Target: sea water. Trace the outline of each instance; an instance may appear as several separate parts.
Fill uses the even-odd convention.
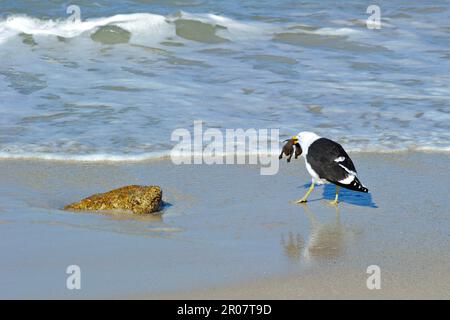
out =
[[[381,19],[380,29],[367,28],[367,3],[355,0],[337,4],[333,1],[208,1],[204,0],[134,1],[75,1],[79,9],[68,8],[71,3],[59,0],[50,2],[0,1],[0,157],[84,160],[137,160],[169,155],[174,143],[169,137],[176,128],[192,129],[195,120],[203,121],[205,127],[223,129],[231,128],[280,129],[280,139],[308,130],[341,142],[349,151],[450,150],[450,3],[446,1],[378,2]]]

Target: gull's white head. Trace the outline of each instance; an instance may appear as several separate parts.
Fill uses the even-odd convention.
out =
[[[301,147],[303,151],[302,155],[304,156],[308,153],[308,149],[311,144],[315,141],[321,137],[316,134],[312,132],[304,131],[299,133],[296,136]]]

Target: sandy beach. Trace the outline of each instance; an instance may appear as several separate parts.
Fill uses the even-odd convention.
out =
[[[0,7],[0,299],[450,299],[450,107],[450,1],[417,1],[366,3],[359,0],[336,6],[324,1],[249,0],[207,1],[67,1],[4,0]],[[329,205],[335,196],[335,185],[317,186],[305,205],[296,203],[307,191],[311,182],[303,158],[286,163],[286,153],[300,150],[309,157],[310,173],[317,179],[326,179],[368,194],[341,189],[339,206]],[[192,156],[193,164],[177,165],[176,160]],[[88,208],[105,209],[101,212],[68,211]],[[225,156],[226,164],[207,165]],[[352,161],[359,173],[356,180]]]
[[[448,194],[450,158],[448,153],[404,153],[387,154],[355,153],[351,155],[357,165],[360,178],[370,190],[370,194],[343,191],[338,209],[325,202],[334,196],[334,186],[317,187],[306,206],[292,203],[304,194],[310,182],[302,160],[282,161],[278,175],[261,177],[258,165],[174,165],[168,160],[136,162],[99,162],[95,163],[25,160],[0,160],[0,225],[2,258],[0,264],[0,298],[61,298],[65,299],[126,298],[152,299],[173,298],[329,299],[429,298],[450,299],[449,251],[449,218],[450,198]],[[159,185],[163,188],[164,209],[161,216],[142,216],[67,212],[60,209],[65,205],[89,195],[129,184]],[[81,290],[67,290],[66,285],[66,267],[77,264],[82,271]],[[368,290],[366,268],[375,264],[381,269],[381,290]]]

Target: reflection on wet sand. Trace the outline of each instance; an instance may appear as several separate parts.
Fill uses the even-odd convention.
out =
[[[335,259],[344,254],[346,246],[346,231],[340,220],[340,214],[338,206],[334,209],[336,210],[334,219],[325,223],[319,221],[305,204],[304,209],[310,223],[310,227],[311,229],[309,239],[305,247],[304,257],[309,260],[330,260]]]
[[[285,235],[282,235],[281,244],[284,250],[283,250],[285,255],[291,260],[296,262],[300,260],[301,256],[302,249],[304,248],[304,241],[300,234],[296,233],[295,236],[293,232],[289,232],[287,237],[287,241],[284,236]]]
[[[335,209],[335,216],[327,222],[323,222],[319,221],[314,213],[305,205],[302,206],[309,221],[310,227],[310,233],[307,241],[305,242],[300,234],[289,231],[287,235],[281,235],[281,245],[284,253],[290,261],[298,262],[302,260],[312,261],[332,260],[344,255],[349,236],[349,230],[344,227],[340,220],[340,214],[338,206]]]
[[[121,221],[131,221],[152,222],[163,222],[163,218],[162,214],[138,214],[119,212],[110,211],[108,212],[100,212],[105,215],[112,220]]]
[[[55,226],[73,229],[82,229],[88,231],[101,231],[119,234],[155,238],[173,238],[178,234],[184,230],[169,223],[166,223],[162,213],[156,214],[137,214],[114,210],[100,210],[102,211],[89,212],[85,211],[69,212],[64,211],[65,215],[60,216],[56,215],[52,220],[43,219],[38,221],[33,221],[32,224],[41,224],[49,226]],[[65,218],[72,214],[75,217],[69,221]],[[89,217],[89,219],[84,219],[83,216]],[[166,208],[163,205],[163,210]]]
[[[49,226],[53,226],[64,227],[74,229],[80,229],[94,231],[102,231],[121,234],[155,238],[173,238],[178,233],[182,232],[183,229],[166,224],[161,221],[142,220],[134,219],[135,220],[125,219],[112,219],[108,221],[104,220],[95,222],[91,220],[87,222],[82,221],[76,222],[55,221],[55,220],[50,221],[46,220],[36,221],[32,223],[37,224],[43,224]]]

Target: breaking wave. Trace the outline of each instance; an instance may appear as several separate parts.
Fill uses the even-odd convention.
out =
[[[44,36],[49,36],[67,38],[73,38],[85,35],[91,36],[93,40],[107,43],[122,38],[123,42],[140,43],[157,42],[177,36],[190,40],[202,42],[213,42],[248,39],[263,33],[264,28],[262,24],[242,23],[229,18],[213,14],[193,14],[181,12],[173,15],[166,16],[148,13],[120,14],[109,17],[95,18],[83,20],[69,19],[42,19],[21,15],[12,15],[0,22],[0,45],[10,39],[22,34],[39,37]]]

